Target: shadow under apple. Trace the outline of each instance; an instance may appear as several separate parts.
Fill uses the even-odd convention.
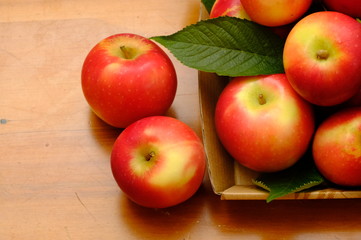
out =
[[[89,111],[89,124],[91,133],[93,137],[106,154],[110,154],[112,150],[113,145],[115,141],[123,129],[113,127],[106,123],[97,116],[90,109]]]
[[[201,215],[204,210],[204,196],[203,192],[206,191],[202,185],[195,194],[188,200],[178,205],[171,207],[162,209],[146,208],[136,204],[127,198],[125,194],[122,197],[119,206],[119,210],[121,221],[125,223],[130,230],[141,239],[159,239],[157,240],[166,239],[187,239],[187,237],[194,227],[199,223]]]

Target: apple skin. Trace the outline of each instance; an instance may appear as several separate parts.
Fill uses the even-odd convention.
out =
[[[342,110],[332,115],[328,118],[317,128],[312,146],[313,158],[318,169],[323,176],[330,181],[338,185],[345,186],[361,186],[361,108],[347,108],[349,109]]]
[[[328,10],[331,10],[343,13],[352,17],[357,18],[361,18],[361,4],[360,0],[323,0],[323,2]]]
[[[214,18],[218,17],[223,16],[237,17],[242,19],[246,19],[250,20],[250,19],[243,6],[242,5],[240,0],[216,0],[214,3],[210,13],[210,18]]]
[[[88,103],[95,114],[108,124],[120,128],[124,128],[135,121],[148,116],[160,115],[164,115],[171,105],[175,97],[177,86],[177,78],[175,69],[171,61],[164,51],[152,41],[144,37],[138,35],[125,33],[110,36],[102,40],[91,49],[83,63],[81,79],[83,93]]]
[[[225,16],[235,17],[243,19],[251,20],[251,19],[245,10],[240,0],[216,0],[211,10],[209,18],[214,18],[218,17]],[[277,27],[270,27],[270,30],[277,34],[278,35],[283,39],[285,39],[289,32],[293,26],[293,25],[289,24],[288,25],[284,25]]]
[[[361,24],[354,19],[342,13],[327,11],[313,13],[300,20],[293,28],[286,39],[283,56],[284,66],[285,72],[290,83],[299,94],[311,103],[322,106],[330,106],[340,104],[355,95],[361,86],[361,76],[360,72],[361,66]]]
[[[286,78],[285,74],[273,74],[275,75],[244,77],[236,77],[225,87],[220,96],[216,105],[215,114],[215,121],[216,131],[220,141],[231,156],[241,164],[253,170],[260,172],[274,172],[286,169],[296,163],[305,152],[311,140],[315,126],[312,106],[298,95],[290,85]]]
[[[356,94],[352,96],[352,97],[342,104],[342,106],[347,107],[361,107],[361,89],[359,89]]]
[[[252,21],[256,22],[259,24],[272,27],[286,25],[294,22],[304,15],[311,6],[312,0],[279,0],[275,1],[257,0],[241,0],[242,5]]]
[[[113,175],[121,190],[134,202],[144,207],[157,208],[164,208],[173,206],[181,203],[193,196],[202,183],[205,172],[206,164],[205,154],[203,145],[197,134],[186,124],[174,118],[163,116],[154,116],[141,119],[130,125],[120,134],[115,142],[111,155],[111,167]]]

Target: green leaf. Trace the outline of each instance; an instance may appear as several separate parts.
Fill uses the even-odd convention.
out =
[[[219,75],[232,77],[239,76],[251,76],[265,74],[284,73],[282,57],[284,42],[275,34],[265,27],[244,19],[226,16],[205,20],[189,26],[180,31],[168,36],[159,36],[151,38],[169,49],[177,59],[185,65],[205,72],[212,72]]]
[[[277,198],[287,195],[287,194],[299,192],[321,184],[324,182],[324,179],[317,170],[312,160],[308,158],[304,157],[297,163],[293,166],[283,171],[274,173],[265,173],[261,174],[258,178],[253,180],[254,184],[270,192],[268,197],[266,201],[269,202]]]
[[[203,5],[205,6],[208,12],[209,13],[210,13],[213,6],[216,0],[202,0]]]

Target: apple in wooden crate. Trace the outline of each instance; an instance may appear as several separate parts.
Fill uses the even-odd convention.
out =
[[[311,103],[322,106],[329,106],[339,104],[354,96],[361,87],[361,24],[351,17],[337,12],[324,11],[311,14],[303,18],[293,27],[286,40],[284,50],[283,57],[285,72],[290,83],[299,94]]]
[[[238,17],[239,18],[246,19],[250,19],[243,6],[242,5],[240,0],[216,0],[210,12],[210,18],[214,18],[222,16]]]
[[[271,27],[286,25],[294,22],[303,16],[311,6],[312,0],[241,0],[242,5],[252,21],[259,23],[259,24]]]
[[[215,125],[217,134],[221,142],[225,148],[233,158],[243,165],[253,170],[261,172],[273,172],[283,170],[293,165],[300,159],[307,149],[311,140],[315,127],[313,111],[311,105],[298,95],[293,89],[286,78],[285,74],[274,74],[272,75],[266,75],[247,77],[236,77],[228,84],[222,92],[218,100],[215,111]]]
[[[175,69],[170,59],[164,51],[152,41],[144,37],[134,34],[123,33],[110,36],[102,40],[91,49],[84,62],[81,76],[83,93],[93,112],[99,117],[107,123],[115,127],[124,128],[130,124],[144,117],[156,115],[163,115],[170,107],[175,97],[177,86],[177,79]]]
[[[321,124],[316,131],[312,149],[315,163],[321,174],[330,181],[336,184],[344,186],[361,186],[361,108],[347,108],[349,109],[342,110],[332,115]]]
[[[323,0],[323,2],[328,10],[331,10],[343,13],[356,18],[361,18],[361,4],[360,0]]]
[[[111,155],[111,168],[115,179],[122,191],[133,201],[142,206],[156,208],[161,208],[170,207],[181,203],[193,196],[202,183],[206,166],[206,159],[203,145],[200,139],[194,131],[186,124],[174,118],[163,116],[152,116],[137,121],[129,126],[120,134],[115,143]]]

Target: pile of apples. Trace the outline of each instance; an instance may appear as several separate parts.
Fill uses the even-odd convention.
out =
[[[354,19],[361,16],[361,10],[357,0],[342,1],[324,0],[326,6],[336,11],[323,11],[307,14],[313,0],[280,0],[276,1],[246,0],[216,0],[209,17],[227,15],[248,19],[269,27],[286,39],[283,58],[285,73],[265,76],[235,77],[224,89],[217,103],[215,121],[218,136],[229,153],[243,165],[260,172],[276,172],[292,166],[312,146],[315,163],[323,175],[332,182],[346,186],[361,186],[361,108],[349,106],[361,105],[361,24]],[[176,71],[170,59],[162,49],[148,38],[129,33],[111,35],[102,40],[92,48],[84,60],[81,76],[83,94],[93,112],[111,126],[124,129],[114,143],[111,155],[111,167],[114,178],[121,189],[133,202],[146,207],[163,208],[180,204],[193,196],[202,183],[206,167],[206,158],[202,141],[190,127],[175,118],[164,116],[175,98],[177,87]],[[337,113],[317,124],[315,109],[337,107]]]
[[[283,55],[284,73],[265,76],[239,77],[233,78],[222,92],[218,100],[215,112],[215,123],[218,136],[227,151],[244,166],[259,172],[274,172],[286,169],[296,163],[310,147],[317,168],[324,177],[335,184],[348,187],[361,186],[361,23],[356,18],[361,18],[361,3],[356,0],[324,0],[320,3],[326,8],[316,11],[310,11],[310,7],[316,1],[308,0],[283,0],[275,1],[253,0],[217,0],[210,13],[211,18],[227,15],[247,19],[268,27],[285,39]],[[321,116],[320,112],[329,114]]]

